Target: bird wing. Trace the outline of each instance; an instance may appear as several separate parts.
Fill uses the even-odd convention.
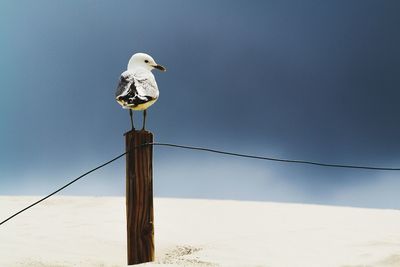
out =
[[[135,107],[139,105],[158,98],[158,90],[156,82],[153,75],[149,72],[141,71],[140,70],[135,72],[130,71],[126,71],[122,73],[120,79],[116,92],[116,100],[124,107]]]

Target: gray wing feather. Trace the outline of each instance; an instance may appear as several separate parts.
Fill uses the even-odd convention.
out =
[[[143,75],[139,75],[142,73],[136,73],[125,71],[121,76],[116,92],[116,100],[122,105],[126,107],[134,107],[152,100],[158,97],[158,90],[153,76],[150,76],[150,79],[143,77]],[[151,78],[153,78],[153,83]]]

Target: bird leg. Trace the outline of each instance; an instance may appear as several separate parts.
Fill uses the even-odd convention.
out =
[[[142,131],[145,131],[145,127],[146,121],[147,110],[144,110],[143,113],[143,124]]]
[[[130,118],[131,122],[131,130],[135,130],[133,122],[133,113],[131,109],[129,109]]]

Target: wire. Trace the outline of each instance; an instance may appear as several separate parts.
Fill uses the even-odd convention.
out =
[[[317,166],[338,168],[359,169],[369,170],[388,171],[400,171],[400,168],[381,167],[367,166],[352,165],[332,164],[309,161],[284,159],[268,157],[245,154],[230,152],[202,147],[188,146],[169,143],[164,143],[155,142],[151,143],[145,143],[141,145],[135,146],[133,149],[135,150],[140,147],[147,146],[161,146],[178,148],[192,150],[203,151],[220,154],[238,157],[255,159],[279,162],[300,164],[304,164]],[[10,220],[16,216],[38,204],[61,191],[72,184],[89,174],[113,162],[127,154],[132,151],[127,151],[112,159],[90,170],[71,181],[66,184],[48,195],[35,202],[21,210],[4,220],[0,222],[0,226],[1,225]]]
[[[300,164],[304,164],[317,166],[338,168],[359,169],[369,170],[388,171],[400,171],[400,168],[383,167],[367,166],[353,165],[333,164],[317,162],[300,160],[283,159],[277,158],[268,157],[237,153],[207,148],[181,145],[174,144],[168,143],[161,143],[155,142],[157,143],[148,143],[143,145],[163,146],[179,148],[186,149],[203,151],[233,156],[247,158],[263,160],[279,162]]]
[[[113,162],[127,154],[129,152],[125,152],[118,156],[94,168],[81,175],[63,186],[55,191],[35,202],[14,214],[1,222],[0,221],[0,225],[2,225],[16,216],[29,209],[43,201],[54,195],[72,184],[89,174]]]

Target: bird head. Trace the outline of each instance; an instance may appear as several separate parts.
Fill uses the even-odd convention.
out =
[[[154,69],[157,69],[161,71],[166,71],[166,68],[161,65],[157,64],[153,58],[149,55],[144,53],[136,53],[130,58],[127,69],[132,69],[137,67],[141,67],[150,71]]]

